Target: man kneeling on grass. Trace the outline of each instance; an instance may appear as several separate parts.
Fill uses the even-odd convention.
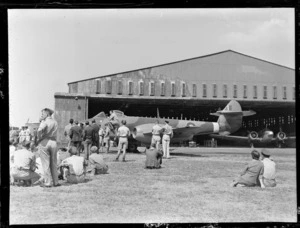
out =
[[[64,176],[67,180],[67,182],[72,183],[81,183],[85,181],[85,170],[87,163],[83,157],[77,155],[77,148],[73,146],[69,149],[70,157],[63,160],[60,166],[64,168],[63,169]]]
[[[30,146],[30,141],[25,141],[22,145],[21,149],[14,151],[14,153],[12,156],[13,164],[10,171],[11,171],[11,184],[14,184],[15,181],[19,180],[23,181],[24,185],[27,186],[31,186],[33,182],[37,181],[40,177],[35,171],[36,169],[36,165],[35,161],[36,159],[34,153],[33,153],[29,150]]]
[[[263,173],[264,171],[264,167],[263,163],[259,160],[260,154],[258,151],[254,150],[251,153],[252,159],[253,160],[249,162],[236,182],[235,179],[231,185],[232,187],[241,186],[249,187],[258,186],[260,185],[259,178]]]
[[[151,149],[146,150],[146,157],[145,168],[152,169],[156,169],[161,168],[163,152],[162,153],[161,145],[158,146],[159,149],[156,149],[155,146],[157,145],[153,144],[152,144],[150,148]]]
[[[89,167],[88,172],[91,171],[91,175],[93,176],[96,174],[106,174],[108,170],[108,165],[104,163],[103,156],[99,154],[99,151],[97,147],[95,146],[94,145],[91,149],[91,153],[92,153],[89,157]]]

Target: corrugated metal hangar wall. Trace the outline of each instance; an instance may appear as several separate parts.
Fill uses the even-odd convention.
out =
[[[267,125],[275,132],[279,130],[279,125],[287,132],[294,132],[295,114],[295,70],[229,50],[214,54],[157,66],[93,78],[69,83],[69,93],[55,93],[55,107],[56,115],[59,125],[59,140],[64,141],[63,132],[64,126],[68,124],[70,118],[81,120],[93,117],[102,110],[108,113],[109,110],[116,109],[123,111],[126,115],[145,116],[156,116],[158,109],[160,116],[177,118],[216,121],[215,117],[208,114],[224,107],[231,99],[237,99],[241,104],[243,109],[253,109],[258,113],[254,116],[248,117],[242,126],[256,130],[260,130]]]

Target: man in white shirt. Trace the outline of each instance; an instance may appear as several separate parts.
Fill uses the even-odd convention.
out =
[[[152,129],[152,139],[151,144],[154,144],[157,150],[159,149],[159,146],[161,142],[161,137],[160,135],[162,131],[162,129],[159,125],[159,121],[157,119],[156,122]]]
[[[106,149],[106,153],[110,152],[109,151],[110,145],[110,128],[108,124],[109,123],[105,124],[105,127],[103,139],[103,145],[105,144]]]
[[[61,186],[58,182],[57,163],[57,141],[56,143],[58,125],[56,121],[52,117],[53,111],[47,108],[42,110],[40,118],[41,122],[37,132],[37,137],[38,139],[36,143],[38,144],[39,154],[43,168],[44,173],[43,177],[45,183],[40,187],[52,187]]]
[[[71,157],[67,158],[66,159],[62,161],[61,165],[64,169],[64,175],[69,183],[81,183],[85,181],[85,172],[86,172],[85,168],[87,164],[87,163],[83,157],[77,155],[77,148],[72,146],[71,148],[70,146],[69,152],[71,155]]]
[[[22,180],[24,181],[26,186],[31,186],[32,182],[38,181],[37,180],[41,177],[35,172],[36,166],[35,159],[36,159],[34,154],[29,150],[30,146],[30,142],[24,142],[22,146],[22,149],[14,151],[14,153],[12,156],[13,161],[13,165],[10,170],[11,172],[11,179],[12,177],[11,183],[14,183],[15,180]]]
[[[22,144],[25,140],[25,128],[24,125],[19,133],[19,143]]]
[[[101,121],[100,123],[100,128],[98,133],[99,135],[99,151],[100,149],[102,153],[103,142],[104,140],[104,134],[105,132],[101,125]]]
[[[126,120],[122,120],[121,122],[121,126],[119,128],[117,132],[117,137],[119,137],[118,149],[118,153],[116,158],[115,161],[118,161],[121,151],[122,149],[123,151],[123,156],[122,161],[125,162],[126,148],[127,150],[128,144],[128,138],[130,135],[130,131],[128,127],[126,125]]]
[[[163,136],[162,140],[163,152],[163,157],[169,159],[170,157],[169,149],[170,141],[173,136],[173,132],[172,128],[169,124],[169,121],[165,120],[165,124],[166,123],[164,127],[163,128]]]
[[[30,141],[31,139],[31,134],[29,128],[28,130],[28,126],[25,126],[24,134],[25,140],[26,141]]]
[[[261,186],[262,188],[269,187],[275,187],[276,185],[276,178],[275,180],[276,174],[276,166],[275,162],[271,159],[270,158],[271,154],[269,150],[265,149],[262,149],[261,153],[262,157],[262,162],[264,166],[264,172],[261,179],[260,180]]]

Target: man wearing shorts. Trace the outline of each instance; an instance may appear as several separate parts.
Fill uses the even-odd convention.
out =
[[[159,148],[159,146],[161,142],[161,136],[160,136],[162,129],[159,125],[159,121],[157,119],[156,122],[152,129],[152,140],[151,144],[154,144],[156,149],[158,150]]]
[[[121,121],[121,125],[118,130],[117,135],[119,138],[118,148],[118,152],[117,156],[115,160],[118,161],[121,151],[122,149],[123,151],[123,156],[122,161],[125,162],[126,148],[127,150],[128,144],[128,138],[130,135],[130,131],[128,127],[126,126],[126,122],[127,121],[123,120]]]

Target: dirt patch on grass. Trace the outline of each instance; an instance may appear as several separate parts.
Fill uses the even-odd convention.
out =
[[[12,186],[10,190],[10,224],[94,223],[145,223],[158,222],[175,223],[186,222],[190,223],[231,222],[296,222],[296,169],[295,154],[291,152],[287,154],[276,153],[278,187],[272,189],[248,188],[230,188],[230,184],[250,158],[248,153],[236,155],[229,153],[218,156],[206,154],[202,156],[179,156],[173,155],[171,160],[163,160],[163,169],[155,170],[144,169],[145,154],[127,154],[128,162],[114,162],[115,153],[104,155],[109,167],[109,174],[96,176],[86,183],[74,185],[68,185],[63,182],[61,187],[46,189],[38,187],[20,187]]]

